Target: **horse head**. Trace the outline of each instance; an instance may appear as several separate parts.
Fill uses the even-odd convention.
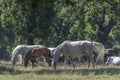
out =
[[[56,65],[57,67],[59,57],[61,52],[61,44],[57,46],[57,48],[53,51],[52,58],[52,66],[56,71]]]
[[[49,67],[51,67],[52,62],[51,64],[52,60],[52,56],[51,51],[47,48],[43,48],[46,50],[46,54],[45,52],[43,56],[45,57],[46,61],[47,62]]]
[[[28,63],[28,60],[26,59],[24,59],[24,67],[27,67]]]
[[[15,65],[16,63],[17,58],[15,56],[11,58],[12,65]]]

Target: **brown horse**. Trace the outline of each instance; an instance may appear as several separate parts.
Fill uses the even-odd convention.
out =
[[[34,63],[36,60],[36,58],[41,57],[43,57],[45,59],[49,66],[51,65],[51,61],[50,57],[51,59],[50,50],[46,47],[43,47],[39,48],[34,48],[28,52],[24,59],[24,66],[27,67],[29,59],[31,61],[33,69],[35,65],[36,66]]]

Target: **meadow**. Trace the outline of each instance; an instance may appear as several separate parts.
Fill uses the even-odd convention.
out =
[[[0,80],[120,80],[120,67],[118,66],[106,66],[102,67],[100,66],[96,66],[96,68],[92,68],[92,67],[89,68],[85,65],[77,66],[75,69],[71,66],[64,68],[63,66],[58,66],[57,70],[55,70],[52,68],[45,66],[38,66],[35,68],[34,69],[30,66],[29,66],[26,68],[23,66],[18,65],[14,66],[11,65],[10,61],[6,62],[7,61],[1,61],[0,64]]]

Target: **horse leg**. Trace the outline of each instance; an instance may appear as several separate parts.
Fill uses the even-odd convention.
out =
[[[69,57],[71,61],[73,67],[75,70],[75,65],[73,63],[73,59],[70,57]]]
[[[22,65],[23,65],[23,63],[24,59],[22,55],[19,55],[19,64]]]
[[[96,62],[94,58],[94,56],[90,57],[90,59],[93,65],[93,68],[95,68],[95,64]]]
[[[43,66],[45,66],[45,59],[46,58],[42,57],[42,61],[41,59]]]
[[[65,55],[64,67],[65,68],[66,68],[67,58]]]
[[[37,65],[34,64],[35,60],[33,59],[31,59],[32,67],[33,68],[35,68],[33,67]]]
[[[25,60],[24,65],[26,68],[28,65],[28,60]]]
[[[34,64],[32,59],[30,60],[32,64],[32,67],[33,69],[34,67],[33,63]]]
[[[96,61],[96,65],[100,64],[99,65],[101,64],[104,65],[104,55],[100,56],[102,55],[98,55]]]
[[[87,55],[88,63],[88,69],[90,65],[90,59]]]
[[[66,65],[69,57],[67,56],[65,56],[64,66],[66,69]]]

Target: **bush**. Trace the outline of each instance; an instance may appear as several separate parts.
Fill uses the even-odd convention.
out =
[[[1,48],[0,49],[0,59],[8,61],[9,59],[10,61],[10,57],[8,53],[8,52]]]

